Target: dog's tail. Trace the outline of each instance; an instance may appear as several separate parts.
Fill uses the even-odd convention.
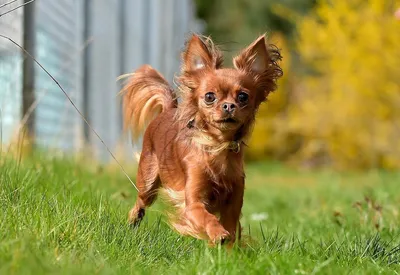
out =
[[[133,139],[137,139],[151,121],[160,113],[170,109],[177,107],[177,100],[172,88],[162,75],[150,66],[148,65],[144,65],[133,73],[126,85],[122,88],[121,92],[123,95],[123,110],[124,130],[131,130]]]

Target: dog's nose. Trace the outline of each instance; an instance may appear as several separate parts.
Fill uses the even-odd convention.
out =
[[[235,110],[236,106],[235,104],[226,102],[224,104],[223,102],[222,108],[224,112],[229,114],[231,113]]]

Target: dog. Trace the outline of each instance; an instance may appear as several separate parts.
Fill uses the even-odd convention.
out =
[[[160,73],[148,65],[144,65],[134,72],[123,88],[123,113],[125,129],[130,129],[134,140],[144,131],[142,150],[139,163],[136,181],[139,190],[136,203],[129,213],[129,223],[137,227],[145,214],[145,209],[153,203],[160,192],[173,204],[174,213],[171,219],[172,226],[181,234],[207,240],[211,243],[225,242],[234,243],[241,235],[240,219],[245,186],[244,157],[245,142],[249,138],[258,108],[277,87],[277,79],[283,75],[279,63],[281,57],[279,49],[271,44],[267,44],[265,34],[259,37],[232,60],[234,68],[224,68],[221,50],[210,39],[193,33],[186,43],[182,56],[181,72],[177,78],[178,86],[176,92]]]

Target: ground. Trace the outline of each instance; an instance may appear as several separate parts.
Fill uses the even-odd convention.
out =
[[[127,214],[135,199],[135,190],[118,170],[88,168],[86,164],[65,159],[57,160],[40,156],[18,162],[3,158],[0,165],[0,274],[128,274],[317,274],[392,274],[400,271],[400,237],[399,232],[400,174],[379,171],[346,173],[326,171],[300,171],[275,163],[255,163],[246,165],[247,181],[242,221],[245,236],[241,246],[229,251],[223,246],[212,248],[202,241],[180,236],[169,228],[163,215],[163,205],[158,203],[148,211],[143,224],[135,231],[127,226]]]

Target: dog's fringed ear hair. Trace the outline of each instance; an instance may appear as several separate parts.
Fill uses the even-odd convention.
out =
[[[222,55],[218,49],[215,46],[209,37],[202,37],[194,33],[186,43],[185,51],[182,54],[182,66],[181,79],[184,83],[183,84],[191,88],[195,88],[196,84],[196,76],[200,73],[208,70],[219,69],[222,65]]]
[[[235,68],[253,76],[258,90],[258,96],[257,96],[259,103],[266,100],[267,95],[276,89],[276,80],[282,76],[282,70],[278,64],[281,59],[280,51],[274,46],[270,45],[266,46],[265,35],[262,35],[232,60]]]
[[[183,71],[189,72],[194,71],[205,69],[214,69],[219,68],[222,64],[222,56],[219,51],[215,47],[213,43],[209,37],[200,37],[199,35],[193,34],[191,38],[187,41],[185,50],[183,53]]]

